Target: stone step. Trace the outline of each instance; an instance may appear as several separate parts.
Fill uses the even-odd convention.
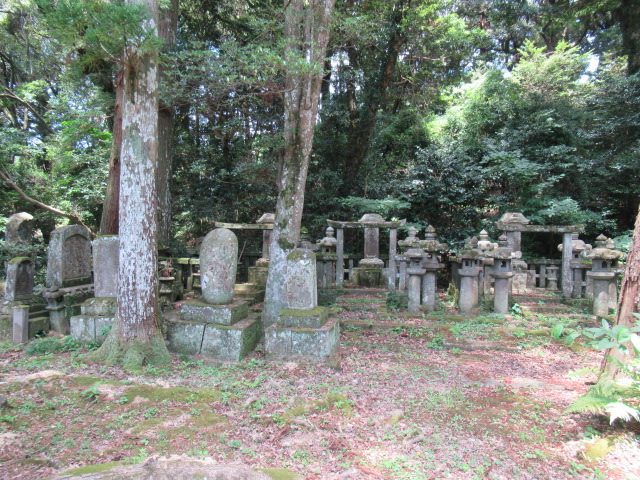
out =
[[[543,302],[548,303],[560,303],[561,298],[557,295],[543,293],[537,294],[533,294],[512,294],[512,301],[519,304]]]

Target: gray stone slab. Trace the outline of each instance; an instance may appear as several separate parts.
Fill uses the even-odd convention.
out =
[[[317,307],[317,278],[315,254],[311,251],[307,249],[294,249],[287,256],[286,298],[287,307],[292,309],[309,310],[313,309]]]
[[[215,304],[226,304],[232,301],[237,269],[238,243],[237,238],[231,230],[224,228],[218,228],[208,233],[202,243],[200,251],[200,268],[202,295],[207,302]]]
[[[309,328],[284,328],[273,325],[265,329],[265,344],[266,358],[270,360],[295,361],[306,363],[317,363],[337,367],[339,363],[338,351],[339,347],[339,325],[335,319],[331,319],[322,327],[317,329]]]
[[[254,349],[262,335],[262,323],[258,316],[252,316],[241,321],[231,326],[224,326],[211,324],[207,324],[205,330],[200,353],[201,355],[224,361],[239,361]]]
[[[85,228],[77,225],[71,225],[58,228],[51,232],[49,247],[46,280],[46,284],[48,288],[56,287],[61,288],[91,283],[91,244],[89,231]]]
[[[96,297],[117,297],[118,282],[119,250],[119,236],[102,236],[98,237],[92,242],[94,273],[94,293]]]
[[[99,298],[88,298],[81,306],[81,311],[83,315],[104,316],[114,316],[116,312],[117,302],[114,297],[103,297]]]
[[[191,300],[183,304],[181,311],[182,319],[188,321],[217,324],[227,326],[232,325],[247,316],[249,310],[247,301],[236,301],[228,305],[215,305],[209,304],[195,300]]]
[[[201,348],[206,324],[198,322],[185,321],[179,320],[165,322],[168,345],[169,350],[176,353],[191,355],[199,355]]]
[[[327,322],[328,314],[326,307],[316,307],[315,309],[309,310],[286,309],[281,312],[277,323],[279,327],[290,328],[320,328]]]
[[[29,300],[33,295],[35,269],[33,261],[27,257],[17,257],[8,262],[6,274],[5,299],[9,301],[14,301]]]

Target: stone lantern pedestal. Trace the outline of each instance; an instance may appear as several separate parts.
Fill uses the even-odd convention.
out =
[[[481,265],[480,260],[481,253],[472,247],[462,251],[460,255],[461,264],[458,273],[460,280],[460,289],[458,306],[461,314],[476,314],[478,310],[479,285],[478,283]]]
[[[421,290],[422,276],[426,273],[426,269],[420,266],[425,254],[420,248],[413,248],[408,250],[406,255],[409,260],[409,266],[407,269],[407,274],[409,275],[408,294],[408,311],[411,313],[418,313],[420,310],[422,288]]]
[[[511,268],[511,256],[512,252],[508,245],[507,237],[504,235],[499,238],[498,244],[499,246],[494,253],[494,268],[492,274],[494,281],[494,312],[500,314],[506,314],[509,310],[510,286],[510,280],[514,274]]]

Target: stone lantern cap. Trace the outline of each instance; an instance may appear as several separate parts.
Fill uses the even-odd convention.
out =
[[[465,248],[460,252],[459,257],[461,259],[478,259],[483,256],[481,251],[478,248],[478,240],[476,237],[472,237],[465,240]]]
[[[505,235],[501,235],[498,240],[497,246],[499,247],[494,250],[493,255],[494,258],[500,260],[511,260],[512,256],[512,251],[508,244],[508,240]]]
[[[592,249],[592,246],[579,239],[579,232],[572,232],[572,252],[575,254],[583,254],[583,255],[587,252]],[[557,248],[561,253],[563,250],[563,244],[559,244]]]
[[[433,226],[429,225],[425,231],[425,239],[422,240],[417,237],[418,230],[413,226],[408,229],[408,237],[404,240],[398,241],[398,245],[409,249],[413,248],[417,248],[425,250],[430,253],[446,251],[448,247],[447,245],[438,241],[435,234],[436,230]]]
[[[490,241],[489,236],[487,231],[483,229],[479,234],[479,238],[478,242],[477,247],[483,254],[487,256],[491,255],[494,250],[498,248],[498,244]]]
[[[334,229],[330,226],[326,228],[325,234],[326,236],[318,242],[321,247],[336,247],[337,243],[337,241],[335,237],[334,236]]]
[[[271,224],[275,223],[275,214],[273,213],[265,213],[255,222],[258,224]]]
[[[592,259],[601,260],[618,260],[623,256],[623,252],[615,250],[608,248],[612,240],[601,234],[597,238],[595,243],[596,247],[588,252],[586,256]]]
[[[525,217],[522,213],[518,212],[505,212],[498,222],[505,224],[515,224],[528,225],[531,221]]]

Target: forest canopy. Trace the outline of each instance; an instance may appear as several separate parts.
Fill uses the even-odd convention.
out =
[[[408,226],[434,225],[442,239],[454,243],[489,227],[503,211],[518,211],[539,224],[584,224],[589,238],[606,231],[609,236],[623,236],[632,228],[640,197],[640,182],[637,171],[640,146],[639,7],[629,0],[517,0],[361,0],[337,1],[323,73],[322,96],[308,178],[303,224],[315,238],[322,238],[327,218],[357,220],[365,211],[408,220]],[[283,148],[285,72],[307,67],[286,54],[282,25],[283,3],[270,0],[180,1],[175,42],[164,42],[139,26],[144,13],[139,7],[97,0],[7,0],[0,12],[0,204],[2,218],[23,210],[33,214],[45,237],[56,225],[70,221],[27,202],[10,183],[30,197],[79,218],[95,232],[99,232],[105,201],[115,123],[116,87],[124,48],[162,48],[161,103],[175,119],[168,186],[171,194],[171,229],[165,243],[176,252],[212,228],[214,221],[253,222],[266,211],[273,211],[277,194],[276,184]]]

